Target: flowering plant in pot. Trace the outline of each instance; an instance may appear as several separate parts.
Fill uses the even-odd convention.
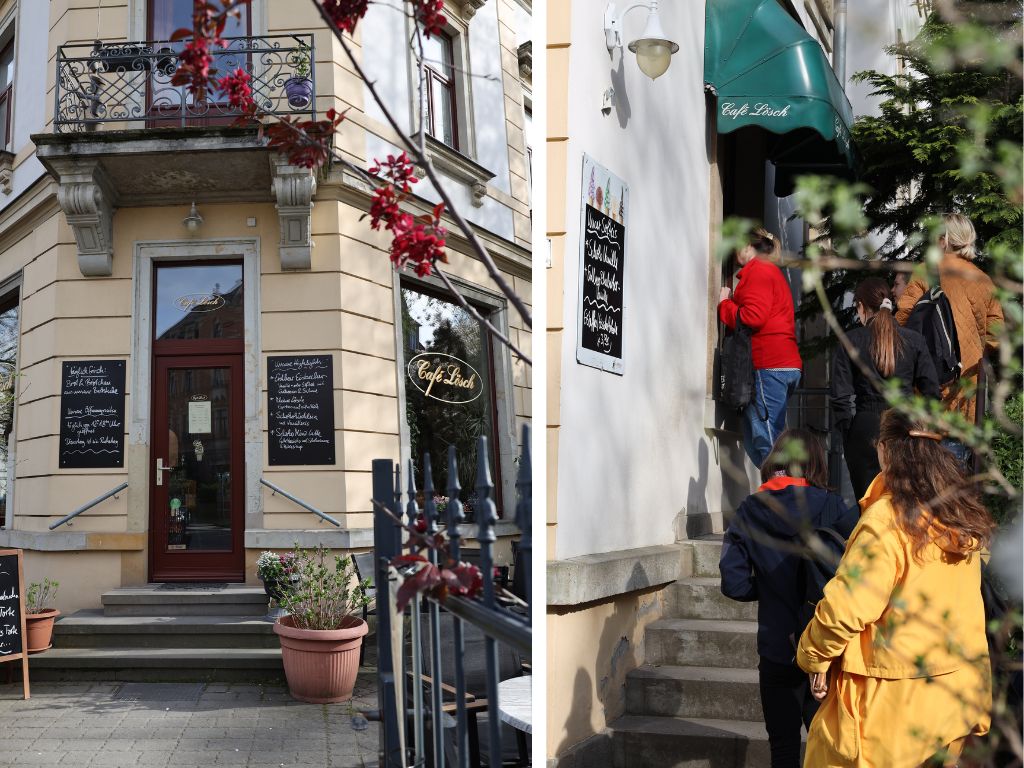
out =
[[[45,577],[43,581],[29,584],[26,596],[26,623],[27,649],[29,653],[36,653],[44,651],[51,647],[54,620],[60,615],[60,610],[49,606],[55,597],[60,583]]]
[[[273,630],[279,635],[285,672],[291,695],[298,700],[313,703],[331,703],[349,700],[352,696],[363,638],[367,632],[367,623],[354,614],[370,601],[366,593],[370,581],[358,581],[351,557],[333,556],[333,564],[329,551],[321,545],[310,551],[297,547],[291,552],[295,579],[283,596],[283,605],[290,614],[277,619]]]
[[[311,64],[309,47],[301,41],[295,53],[290,55],[289,59],[294,65],[294,75],[285,81],[284,86],[289,106],[294,110],[305,109],[311,103],[313,86],[311,78],[309,77]]]
[[[257,577],[263,584],[267,596],[275,600],[280,604],[288,587],[296,578],[294,563],[294,556],[293,552],[277,553],[270,551],[265,551],[260,554],[256,564]]]

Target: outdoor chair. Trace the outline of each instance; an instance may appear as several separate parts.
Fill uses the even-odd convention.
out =
[[[362,619],[367,622],[370,615],[376,616],[376,593],[375,580],[374,551],[353,554],[351,558],[359,581],[369,580],[370,584],[366,594],[372,599],[370,603],[362,608]],[[364,640],[360,652],[359,666],[363,666],[365,658],[367,644]]]

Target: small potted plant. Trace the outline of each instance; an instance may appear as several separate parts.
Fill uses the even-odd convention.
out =
[[[366,593],[370,581],[358,581],[351,557],[334,556],[332,564],[328,550],[321,545],[312,551],[295,548],[292,561],[296,578],[283,596],[283,604],[289,614],[277,619],[273,629],[280,639],[284,669],[290,693],[296,699],[310,703],[334,703],[351,699],[358,670],[361,645],[367,632],[367,623],[354,614],[370,601]]]
[[[285,594],[296,577],[293,565],[293,553],[277,553],[270,551],[264,551],[259,556],[256,566],[257,576],[263,584],[265,592],[269,599],[277,602],[278,610],[268,613],[268,618],[278,619],[285,612],[280,608]]]
[[[294,62],[294,75],[285,81],[284,86],[289,106],[294,110],[299,110],[307,108],[312,100],[313,92],[313,84],[310,77],[311,63],[309,46],[300,41],[296,52],[289,56],[289,61]]]
[[[26,623],[27,649],[29,653],[38,653],[46,650],[51,647],[54,620],[60,615],[60,610],[49,606],[56,596],[60,583],[45,577],[42,583],[37,582],[29,584],[26,597]]]

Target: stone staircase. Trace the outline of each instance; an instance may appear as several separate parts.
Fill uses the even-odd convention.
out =
[[[756,603],[739,603],[726,598],[720,593],[718,563],[721,552],[721,533],[683,543],[685,562],[692,558],[692,573],[668,587],[665,616],[647,627],[645,637],[646,663],[626,676],[626,713],[611,724],[614,768],[769,768],[770,756],[762,716],[758,684],[756,641]]]
[[[237,585],[154,585],[116,589],[102,594],[102,609],[81,610],[55,622],[53,648],[30,658],[32,680],[277,682],[284,681],[280,647],[271,622],[263,618],[267,612],[267,599],[262,588]]]

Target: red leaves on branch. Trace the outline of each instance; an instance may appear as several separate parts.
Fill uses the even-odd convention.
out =
[[[263,129],[268,139],[268,148],[283,153],[292,164],[308,168],[317,168],[323,166],[330,157],[330,148],[334,133],[345,117],[344,113],[339,113],[332,108],[327,111],[326,119],[318,121],[304,120],[282,116],[276,122],[266,125]]]
[[[409,554],[395,557],[390,563],[396,568],[412,565],[418,566],[414,572],[406,576],[396,595],[397,609],[402,612],[413,597],[419,594],[443,601],[448,594],[469,597],[477,595],[483,588],[482,574],[476,566],[465,563],[451,563],[443,567],[432,564],[423,555]]]
[[[384,184],[375,189],[370,209],[371,227],[375,230],[385,229],[394,235],[389,255],[395,267],[400,268],[410,264],[419,276],[428,276],[433,270],[435,262],[447,263],[445,240],[447,233],[440,220],[445,208],[444,203],[439,203],[430,214],[417,217],[402,211],[399,206],[411,195],[411,185],[417,183],[414,165],[405,152],[398,156],[389,155],[385,161],[379,161],[367,171],[386,180]]]
[[[365,16],[369,4],[368,0],[322,0],[322,7],[334,23],[342,30],[352,34],[358,22]]]
[[[228,17],[240,15],[239,7],[250,5],[251,0],[222,0],[219,4],[196,1],[193,8],[193,26],[192,30],[185,28],[176,30],[171,37],[171,42],[189,39],[179,56],[179,65],[171,81],[174,86],[186,86],[190,94],[198,100],[202,100],[210,89],[211,79],[217,72],[212,68],[213,58],[210,50],[211,46],[227,47],[222,37]]]
[[[426,37],[437,36],[441,34],[446,23],[445,17],[443,13],[444,0],[411,0],[415,19],[422,25]]]
[[[171,80],[172,85],[179,86],[187,86],[189,92],[195,99],[202,99],[209,88],[211,69],[213,58],[209,51],[207,39],[198,38],[189,41],[179,55],[179,65]]]
[[[254,111],[255,105],[250,84],[251,76],[240,67],[234,72],[226,75],[217,81],[218,88],[227,96],[231,107],[246,112]]]

